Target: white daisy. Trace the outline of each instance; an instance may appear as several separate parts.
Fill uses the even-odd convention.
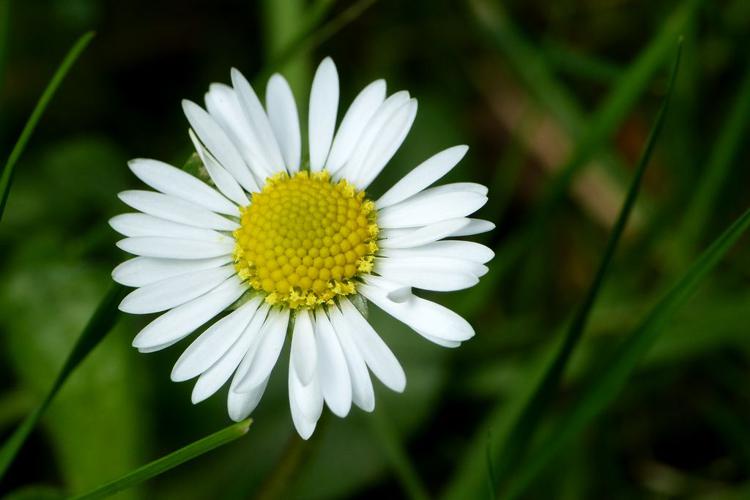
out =
[[[258,404],[290,329],[292,335],[288,379],[291,413],[296,430],[305,439],[312,435],[325,403],[339,417],[347,415],[353,403],[369,413],[375,406],[370,371],[388,388],[401,393],[406,384],[403,367],[360,312],[367,300],[440,346],[455,347],[475,334],[468,322],[447,308],[413,294],[412,288],[437,291],[459,290],[473,286],[485,272],[493,251],[477,243],[446,238],[470,235],[492,230],[492,223],[467,217],[486,203],[487,187],[470,182],[428,187],[451,170],[467,152],[466,145],[449,148],[424,161],[374,202],[365,191],[400,147],[415,118],[418,103],[404,90],[387,97],[385,81],[374,81],[358,94],[336,128],[339,99],[338,75],[333,61],[326,57],[316,71],[310,95],[308,133],[309,162],[302,159],[302,142],[295,99],[285,79],[277,73],[268,80],[264,106],[240,71],[231,70],[232,86],[213,83],[205,97],[206,110],[191,101],[183,101],[193,143],[211,181],[210,185],[173,166],[151,159],[135,159],[128,164],[137,177],[156,191],[137,190],[121,192],[119,198],[137,212],[115,216],[109,224],[125,237],[116,244],[136,257],[117,266],[112,275],[116,282],[136,288],[119,304],[122,311],[135,314],[162,313],[134,337],[133,346],[142,352],[154,352],[176,343],[228,311],[193,340],[175,364],[171,377],[175,382],[197,378],[192,395],[194,404],[208,398],[229,380],[228,413],[233,420],[245,419]]]

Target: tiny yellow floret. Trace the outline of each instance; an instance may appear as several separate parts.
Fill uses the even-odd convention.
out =
[[[284,173],[269,178],[261,192],[253,194],[251,204],[241,209],[240,228],[234,231],[235,245],[234,258],[237,275],[256,290],[264,293],[269,304],[285,305],[292,309],[316,307],[323,304],[331,304],[336,296],[356,293],[355,277],[372,271],[374,255],[378,249],[377,240],[379,229],[377,225],[375,204],[353,186],[344,180],[333,182],[327,172],[311,173],[304,171],[290,176]]]

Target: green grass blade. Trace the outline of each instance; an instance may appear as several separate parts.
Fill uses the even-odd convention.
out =
[[[598,269],[582,303],[575,314],[566,332],[562,343],[551,361],[547,366],[542,377],[529,397],[498,448],[500,452],[495,470],[496,486],[504,485],[514,465],[522,458],[529,443],[542,419],[546,405],[552,398],[557,389],[565,369],[586,328],[591,311],[600,292],[639,192],[643,176],[650,161],[657,138],[661,131],[677,73],[680,57],[679,48],[671,74],[668,90],[661,107],[658,112],[646,143],[624,202],[606,245],[604,253]]]
[[[38,421],[68,377],[85,358],[113,327],[119,317],[118,306],[125,294],[125,288],[119,285],[113,285],[110,290],[99,305],[80,336],[46,396],[39,406],[28,416],[0,448],[0,480],[4,476],[18,452]]]
[[[43,93],[24,127],[20,136],[12,150],[0,176],[0,220],[1,220],[8,197],[16,163],[23,152],[36,126],[47,106],[70,69],[94,36],[94,32],[88,32],[79,38],[64,58]]]
[[[431,498],[428,492],[395,431],[388,417],[384,412],[381,404],[379,410],[368,417],[374,434],[385,453],[392,468],[402,486],[405,497],[414,500],[425,500]]]
[[[254,81],[264,83],[272,73],[285,65],[296,56],[308,53],[336,34],[342,29],[355,20],[378,0],[359,0],[352,3],[332,19],[318,28],[316,23],[301,34],[265,66]],[[319,16],[328,11],[322,7],[314,10]]]
[[[88,500],[104,498],[137,485],[214,449],[244,436],[252,423],[252,419],[247,419],[194,442],[174,452],[132,471],[117,479],[103,485],[87,493],[72,497],[79,500]]]
[[[550,181],[539,205],[516,234],[507,238],[502,247],[497,249],[492,272],[485,277],[484,288],[491,288],[511,270],[544,233],[545,226],[556,212],[576,175],[602,149],[632,110],[658,70],[670,56],[682,28],[694,14],[700,0],[692,0],[680,4],[638,57],[627,69],[590,119],[580,140],[558,174]],[[481,12],[478,16],[483,26],[499,49],[515,60],[515,66],[526,68],[525,80],[537,79],[546,83],[538,85],[539,93],[547,95],[547,104],[559,111],[555,114],[568,116],[567,122],[572,122],[570,105],[564,104],[568,99],[549,76],[541,57],[536,52],[532,52],[501,11],[491,8],[482,0],[474,0]],[[480,307],[479,301],[475,301],[475,307]]]
[[[549,438],[533,452],[514,477],[504,498],[517,498],[531,482],[558,453],[599,414],[606,409],[607,405],[614,399],[642,358],[678,309],[690,298],[704,278],[709,274],[750,225],[750,209],[735,221],[695,262],[691,267],[656,305],[650,311],[643,321],[619,347],[604,366],[605,370],[591,378],[592,382],[576,401],[576,406],[559,421],[551,430]]]
[[[9,18],[10,20],[10,0],[0,0],[0,90],[2,90],[4,79],[5,68],[8,50],[9,27],[10,25]]]
[[[733,162],[740,148],[745,144],[748,126],[750,122],[750,69],[747,69],[731,107],[731,112],[719,134],[714,148],[710,155],[702,177],[698,183],[692,199],[687,207],[683,225],[678,240],[686,254],[690,255],[702,234],[710,217],[716,206],[720,192],[729,173]]]

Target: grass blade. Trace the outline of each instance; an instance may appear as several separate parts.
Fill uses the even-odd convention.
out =
[[[332,19],[323,25],[318,27],[314,24],[300,35],[273,59],[267,64],[264,70],[260,72],[255,80],[257,82],[265,82],[272,73],[285,65],[295,57],[308,53],[333,36],[350,23],[355,20],[378,0],[359,0],[352,3]],[[321,16],[328,10],[324,7],[314,9],[313,16]]]
[[[557,175],[549,183],[540,204],[529,217],[518,232],[505,240],[503,246],[497,249],[492,272],[485,277],[484,289],[493,288],[518,262],[539,239],[544,233],[543,229],[555,213],[558,206],[564,199],[571,183],[580,170],[600,151],[630,112],[651,81],[653,76],[669,57],[682,28],[694,14],[700,0],[692,0],[680,4],[664,25],[638,57],[628,68],[588,122],[581,139]],[[507,54],[518,68],[526,67],[524,80],[537,79],[545,84],[536,86],[546,97],[544,103],[555,108],[558,116],[567,116],[566,123],[574,122],[568,98],[550,77],[541,57],[532,52],[501,11],[491,8],[482,0],[474,0],[475,8],[481,12],[477,16],[484,28],[500,50]],[[471,309],[481,307],[480,301],[476,301]]]
[[[1,221],[9,193],[15,166],[47,106],[70,69],[94,36],[94,32],[88,32],[79,38],[64,58],[43,93],[24,127],[20,136],[12,150],[0,176],[0,219]]]
[[[10,18],[10,0],[0,0],[0,89],[1,91],[4,80],[4,73],[8,49],[9,28],[10,24],[9,20]]]
[[[506,498],[517,498],[530,483],[559,452],[598,415],[605,409],[625,384],[629,376],[671,318],[676,312],[693,294],[701,282],[713,269],[750,225],[750,209],[735,221],[695,262],[691,267],[658,303],[651,310],[643,321],[619,347],[605,365],[605,369],[596,376],[591,378],[592,382],[577,401],[577,405],[555,425],[546,441],[531,455],[510,484]]]
[[[79,500],[88,500],[104,498],[137,485],[218,447],[233,441],[245,435],[252,423],[252,419],[247,419],[194,442],[174,452],[132,471],[117,479],[103,485],[87,493],[72,497]]]
[[[113,327],[119,317],[118,305],[125,294],[125,288],[119,285],[113,285],[110,290],[99,305],[78,339],[66,361],[45,398],[33,412],[29,414],[17,429],[6,441],[0,449],[0,480],[4,476],[18,452],[38,421],[68,377],[85,358]]]
[[[378,441],[388,458],[389,463],[396,475],[402,487],[405,497],[414,500],[425,500],[431,498],[425,486],[415,468],[409,456],[392,425],[381,404],[379,411],[372,413],[369,417],[369,422]]]
[[[702,177],[698,183],[692,199],[686,210],[684,221],[678,241],[685,255],[690,256],[703,232],[707,222],[714,209],[723,185],[730,171],[733,161],[741,146],[745,144],[747,128],[750,123],[750,70],[747,70],[743,78],[731,107],[731,113],[720,133],[706,166]]]
[[[513,467],[523,455],[543,416],[546,405],[552,398],[572,354],[584,332],[591,312],[605,279],[639,192],[643,176],[650,161],[657,138],[661,131],[679,66],[680,52],[679,48],[671,74],[668,90],[651,130],[623,205],[607,242],[603,256],[598,269],[583,301],[574,316],[565,334],[563,341],[552,360],[547,366],[542,377],[511,426],[499,448],[500,454],[496,462],[495,476],[498,487],[506,482]]]

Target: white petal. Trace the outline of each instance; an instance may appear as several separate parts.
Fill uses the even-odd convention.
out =
[[[454,291],[472,287],[478,283],[478,278],[486,273],[488,269],[484,265],[466,260],[445,257],[414,256],[408,257],[375,258],[374,271],[391,281],[426,290],[441,291]]]
[[[368,366],[375,376],[387,387],[396,392],[403,392],[406,384],[406,379],[403,369],[395,356],[389,348],[368,322],[348,299],[344,298],[340,301],[341,310],[344,318],[351,326],[350,332],[352,337]]]
[[[386,84],[384,80],[377,80],[365,87],[353,101],[343,118],[333,141],[326,166],[327,170],[332,174],[338,171],[350,158],[359,139],[368,123],[384,100],[386,89]]]
[[[126,261],[117,266],[112,272],[113,280],[125,286],[140,287],[165,279],[183,274],[216,268],[232,261],[231,254],[216,258],[188,260],[164,259],[145,257],[137,257]]]
[[[274,73],[268,81],[265,99],[269,120],[288,171],[292,173],[299,170],[301,159],[301,138],[298,114],[293,94],[289,85],[284,77]]]
[[[372,384],[366,364],[361,354],[352,337],[351,328],[338,308],[334,306],[329,309],[331,322],[340,344],[347,363],[348,370],[351,378],[353,402],[364,411],[371,412],[375,406],[375,398]]]
[[[171,380],[177,382],[188,380],[201,374],[207,370],[226,354],[246,329],[261,303],[262,299],[258,297],[249,301],[214,324],[198,337],[191,344],[182,354],[175,364],[171,374]]]
[[[291,414],[295,428],[301,437],[306,440],[311,436],[315,429],[318,420],[321,414],[323,405],[323,398],[316,378],[307,386],[303,385],[297,377],[297,373],[294,369],[290,369],[288,373],[288,388]]]
[[[188,133],[197,153],[210,177],[218,189],[228,198],[240,206],[245,206],[249,205],[249,201],[243,189],[231,174],[225,169],[219,163],[201,143],[191,128]],[[251,191],[260,191],[256,184]]]
[[[260,343],[256,352],[252,363],[246,375],[242,378],[234,389],[237,392],[242,392],[250,390],[260,384],[269,377],[271,372],[277,361],[284,343],[289,319],[289,310],[285,308],[280,310],[272,310],[260,334],[261,336]]]
[[[443,306],[413,295],[408,301],[400,302],[391,301],[387,297],[388,287],[393,285],[382,278],[367,275],[365,284],[361,284],[358,288],[365,297],[387,313],[409,326],[418,333],[448,341],[465,341],[474,335],[473,329],[469,323],[456,313]]]
[[[332,326],[324,311],[318,310],[315,316],[315,323],[316,343],[318,350],[318,373],[320,378],[321,390],[326,403],[333,413],[340,417],[345,417],[349,412],[352,401],[352,390],[350,377],[345,357]]]
[[[389,237],[378,241],[378,246],[382,248],[409,248],[428,244],[446,237],[453,236],[463,228],[469,224],[469,219],[463,218],[457,218],[434,223],[405,233],[396,237]],[[387,235],[387,231],[381,232]]]
[[[380,173],[402,144],[411,128],[417,113],[417,99],[411,99],[408,103],[401,107],[383,126],[372,145],[360,169],[357,177],[353,180],[353,184],[362,189],[366,189]]]
[[[336,124],[339,96],[339,83],[336,68],[331,58],[327,57],[321,63],[317,69],[313,80],[310,97],[308,121],[310,167],[312,172],[320,171],[325,167],[332,141]]]
[[[248,417],[254,411],[263,395],[267,386],[268,378],[265,381],[255,388],[248,392],[238,393],[230,390],[228,396],[228,413],[231,419],[235,421],[240,421]]]
[[[177,168],[160,161],[148,159],[135,159],[128,162],[128,166],[138,178],[151,187],[165,194],[171,195],[199,205],[211,211],[232,216],[239,216],[238,208],[215,190],[195,177]]]
[[[398,228],[422,226],[450,219],[464,217],[476,211],[486,203],[487,197],[483,194],[471,191],[432,191],[439,188],[431,188],[420,193],[411,198],[392,206],[383,209],[378,212],[378,226],[385,228]]]
[[[191,397],[192,402],[196,404],[211,396],[222,387],[237,369],[240,362],[257,348],[261,325],[266,317],[267,308],[260,307],[239,337],[221,357],[200,375],[194,386]]]
[[[170,221],[142,213],[128,213],[118,215],[110,219],[109,223],[111,227],[124,236],[131,237],[153,236],[192,239],[221,239],[223,235],[213,230],[190,226]]]
[[[244,189],[249,192],[258,191],[258,185],[250,170],[235,146],[227,136],[224,130],[219,126],[211,115],[199,106],[191,101],[183,100],[182,103],[184,112],[192,128],[202,143],[219,163],[223,167],[227,170]]]
[[[207,322],[239,298],[247,288],[235,275],[211,292],[166,312],[147,325],[134,339],[132,345],[139,349],[152,347],[169,343],[185,337]]]
[[[390,248],[382,249],[379,253],[384,256],[391,257],[446,257],[466,260],[483,264],[491,260],[494,256],[494,252],[489,248],[484,245],[475,242],[456,240],[443,240],[416,247],[401,249]]]
[[[464,156],[468,150],[468,146],[460,145],[439,152],[416,167],[395,184],[376,201],[376,207],[380,209],[393,205],[406,199],[425,189],[448,173]]]
[[[426,339],[442,347],[451,348],[456,348],[460,346],[462,342],[442,339],[443,338],[434,337],[423,332],[420,334]]]
[[[134,314],[146,314],[160,312],[178,306],[203,295],[216,287],[234,273],[234,266],[230,265],[214,269],[210,269],[181,275],[163,280],[137,289],[129,293],[119,304],[119,309],[124,312]]]
[[[357,140],[356,145],[344,167],[339,170],[334,176],[335,181],[341,178],[349,179],[353,179],[357,177],[358,173],[370,150],[373,143],[381,131],[383,126],[401,107],[408,103],[410,94],[406,91],[399,91],[387,98],[379,107],[367,124]]]
[[[118,197],[127,205],[140,211],[160,218],[192,226],[218,230],[231,231],[240,227],[237,223],[197,205],[169,195],[149,191],[131,190],[119,193]]]
[[[468,224],[453,232],[450,236],[454,237],[467,236],[489,232],[495,228],[495,224],[489,221],[479,219],[467,218]]]
[[[210,85],[209,90],[205,97],[206,106],[209,112],[224,129],[244,160],[258,180],[262,182],[267,177],[274,174],[281,166],[274,167],[271,159],[262,147],[261,140],[245,113],[235,90],[231,87],[223,84],[216,83]]]
[[[231,255],[235,245],[233,237],[222,237],[216,240],[197,240],[177,238],[145,237],[139,237],[127,238],[119,241],[115,244],[124,251],[138,256],[172,259],[206,259]]]
[[[290,370],[296,370],[298,378],[303,385],[308,385],[314,376],[317,362],[317,353],[316,349],[313,325],[308,311],[304,309],[299,309],[296,314],[294,328],[291,345],[292,358],[295,362],[290,366]]]
[[[274,171],[284,171],[284,161],[267,115],[257,96],[249,83],[241,73],[233,67],[231,73],[231,77],[234,89],[245,115],[257,137],[261,148]]]

